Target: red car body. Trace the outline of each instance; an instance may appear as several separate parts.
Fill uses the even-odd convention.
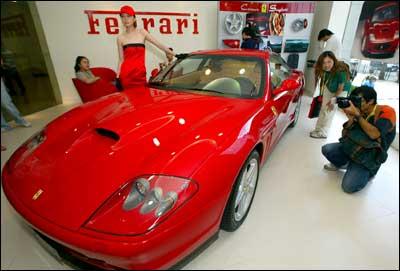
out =
[[[364,29],[361,47],[361,50],[365,57],[388,58],[393,57],[399,45],[399,6],[397,2],[390,2],[376,8],[372,16],[365,21],[364,25]]]
[[[26,143],[20,147],[7,162],[3,170],[2,183],[5,194],[11,204],[30,226],[66,249],[71,254],[90,264],[107,269],[119,268],[128,269],[162,269],[169,268],[190,254],[203,243],[219,232],[222,215],[235,181],[244,162],[253,150],[257,150],[263,163],[287,127],[295,121],[304,83],[303,74],[294,70],[280,88],[273,90],[271,86],[269,67],[269,53],[265,51],[229,49],[197,52],[193,54],[250,56],[260,58],[265,64],[265,87],[263,95],[255,99],[241,99],[187,92],[167,91],[155,88],[134,89],[110,95],[77,107],[54,120],[45,127],[46,140],[31,151]],[[94,214],[104,207],[106,201],[134,177],[146,174],[181,177],[195,182],[192,196],[156,226],[144,232],[140,220],[130,225],[131,235],[112,234],[91,228],[90,224]],[[105,212],[100,214],[112,219],[100,219],[99,226],[119,231],[126,224],[123,217]],[[116,133],[108,136],[100,136],[98,128]]]

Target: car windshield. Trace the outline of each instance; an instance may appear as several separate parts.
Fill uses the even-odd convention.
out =
[[[372,22],[382,22],[388,20],[398,19],[399,15],[399,13],[398,6],[395,5],[380,9],[376,11],[375,12],[372,18]]]
[[[214,95],[219,95],[232,97],[247,98],[260,97],[263,93],[265,73],[265,67],[264,62],[261,58],[241,56],[215,55],[191,55],[183,59],[177,61],[173,66],[157,75],[150,83],[152,86],[159,86],[165,89],[171,89],[179,91],[197,91]]]

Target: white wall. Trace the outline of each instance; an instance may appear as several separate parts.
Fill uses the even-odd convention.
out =
[[[314,21],[313,19],[312,31],[310,39],[310,46],[307,59],[312,59],[316,60],[318,57],[320,52],[319,45],[317,39],[319,31],[325,28],[328,28],[329,23],[330,19],[330,16],[333,4],[333,1],[317,1],[316,3]]]
[[[346,26],[351,4],[351,1],[333,1],[328,28],[330,30],[334,33],[340,41],[342,41]]]
[[[353,45],[354,40],[356,36],[357,29],[360,15],[362,10],[363,4],[364,1],[352,1],[351,3],[350,10],[348,15],[346,28],[343,36],[342,45],[343,43],[342,52],[342,58],[348,60],[352,59],[351,58],[351,53]]]
[[[106,16],[116,18],[120,20],[118,15],[95,15],[95,19],[99,19],[99,35],[87,35],[89,29],[88,17],[83,10],[112,10],[117,11],[123,5],[132,5],[137,12],[174,12],[197,13],[199,35],[193,35],[191,25],[183,31],[184,35],[176,35],[176,17],[170,16],[173,34],[161,34],[157,27],[149,31],[156,38],[169,47],[173,47],[175,52],[179,53],[205,49],[217,48],[217,23],[218,1],[181,1],[144,2],[138,1],[109,1],[105,2],[95,1],[59,1],[55,2],[49,1],[37,1],[36,5],[41,21],[61,92],[63,103],[73,103],[81,101],[71,80],[74,76],[73,66],[76,56],[81,55],[87,56],[91,62],[91,66],[103,66],[112,68],[116,71],[118,58],[116,43],[116,35],[110,35],[106,33],[104,20]],[[152,45],[147,44],[146,59],[147,73],[149,74],[153,68],[157,66],[159,62],[164,61],[165,55]],[[142,27],[142,17],[149,17],[138,15],[138,26]],[[158,20],[165,16],[153,16],[158,26]]]
[[[333,1],[316,1],[315,13],[312,27],[312,31],[310,39],[310,46],[307,57],[307,60],[316,60],[320,53],[319,43],[318,43],[317,39],[319,31],[325,28],[328,28],[330,17],[331,12],[333,4]],[[306,95],[312,96],[314,91],[314,83],[315,79],[314,74],[314,69],[306,67],[305,72],[306,85],[305,90]]]

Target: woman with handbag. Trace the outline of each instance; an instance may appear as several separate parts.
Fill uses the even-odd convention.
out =
[[[318,58],[315,68],[315,76],[316,80],[320,85],[320,95],[314,99],[312,107],[309,114],[310,119],[311,118],[318,115],[318,120],[315,128],[310,134],[311,137],[316,138],[326,138],[333,118],[336,111],[336,105],[332,103],[332,98],[340,96],[343,91],[349,91],[344,87],[348,88],[349,84],[346,83],[350,80],[350,76],[343,62],[339,62],[331,51],[325,51]],[[318,111],[319,105],[315,103],[320,103],[320,113],[314,111]]]

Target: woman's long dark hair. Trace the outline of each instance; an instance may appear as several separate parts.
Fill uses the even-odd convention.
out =
[[[337,58],[335,56],[333,52],[329,51],[324,51],[318,58],[315,68],[315,79],[317,84],[318,80],[318,79],[322,77],[324,72],[323,67],[323,62],[326,57],[328,57],[332,59],[334,63],[334,64],[330,72],[331,72],[333,76],[338,70],[339,67]]]
[[[75,72],[78,72],[80,69],[80,64],[83,59],[88,59],[84,56],[78,56],[76,59],[74,68]]]

